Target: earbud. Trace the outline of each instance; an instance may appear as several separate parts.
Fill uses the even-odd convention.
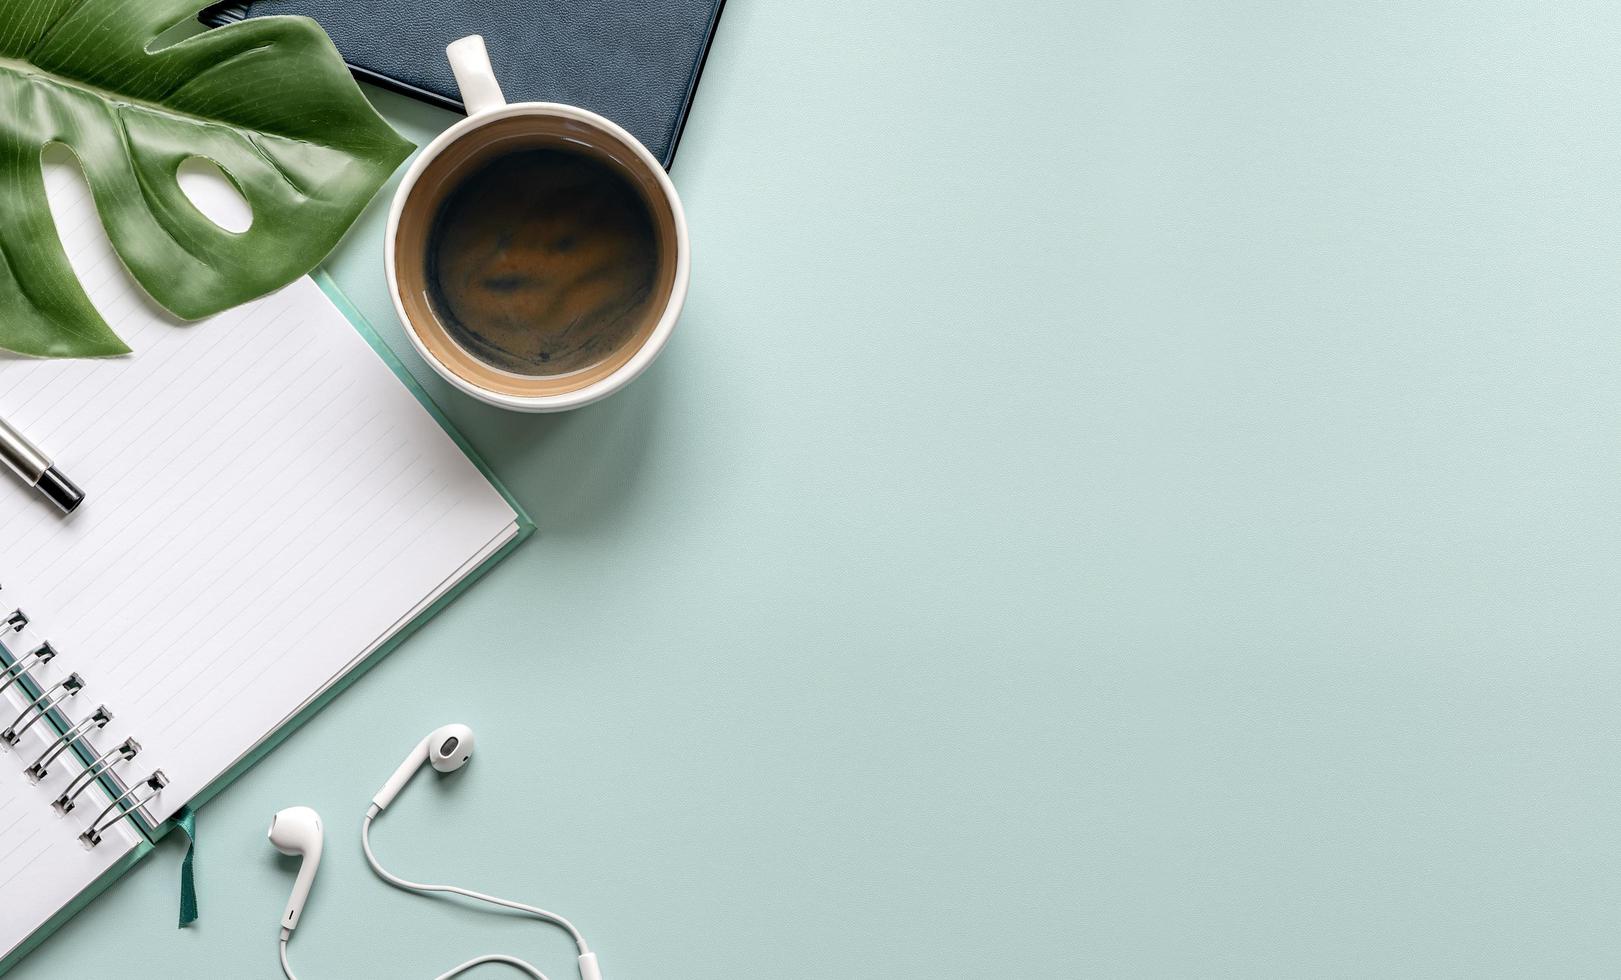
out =
[[[470,760],[475,741],[470,727],[454,723],[437,729],[420,741],[374,796],[361,825],[361,847],[369,865],[378,876],[395,887],[423,894],[450,894],[525,913],[563,928],[573,938],[578,951],[578,967],[581,980],[602,980],[601,966],[578,929],[565,918],[533,906],[451,885],[419,883],[403,879],[384,869],[371,848],[370,833],[373,821],[394,799],[426,761],[442,774],[459,770]],[[295,926],[314,879],[322,848],[322,830],[319,816],[309,807],[293,807],[277,813],[269,832],[270,841],[283,853],[305,857],[282,921],[280,952],[282,969],[288,980],[294,980],[287,954],[289,934]],[[486,963],[503,963],[518,967],[534,977],[545,979],[532,965],[508,955],[488,955],[469,960],[439,978],[445,980]]]
[[[378,812],[387,808],[424,762],[430,762],[435,770],[442,773],[452,772],[462,767],[470,758],[474,745],[473,732],[467,725],[452,724],[436,729],[419,743],[373,797],[372,804]]]
[[[303,857],[294,886],[281,922],[284,937],[295,928],[311,889],[322,855],[324,835],[319,815],[310,807],[296,806],[279,811],[274,817],[268,832],[269,841],[284,855]]]

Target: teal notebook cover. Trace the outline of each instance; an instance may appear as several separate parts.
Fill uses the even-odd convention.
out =
[[[315,698],[310,704],[274,731],[231,768],[192,797],[188,805],[194,809],[206,803],[252,767],[371,668],[401,644],[531,536],[536,528],[528,515],[467,440],[452,424],[394,353],[344,295],[324,269],[311,275],[320,288],[476,467],[514,510],[518,532],[509,542]],[[8,972],[28,954],[155,849],[154,844],[176,828],[174,819],[152,828],[132,813],[129,818],[146,839],[85,889],[0,962],[0,976]],[[67,729],[66,719],[47,716],[60,733]]]

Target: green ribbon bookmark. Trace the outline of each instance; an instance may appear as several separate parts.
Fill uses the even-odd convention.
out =
[[[181,867],[179,928],[185,928],[197,920],[199,916],[194,876],[194,862],[196,846],[196,813],[189,805],[179,811],[176,816],[176,826],[188,838],[188,846]]]

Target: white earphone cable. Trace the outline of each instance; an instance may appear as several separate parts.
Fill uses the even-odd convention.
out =
[[[386,881],[405,890],[446,892],[496,904],[532,914],[561,926],[573,937],[583,956],[589,953],[582,936],[566,919],[540,909],[451,886],[418,884],[401,879],[382,868],[371,848],[369,841],[369,829],[375,813],[368,813],[363,825],[362,842],[366,857],[373,870]],[[449,980],[478,966],[489,963],[503,963],[517,968],[535,980],[549,980],[544,974],[531,964],[521,959],[506,954],[487,954],[467,961],[438,976],[435,980]],[[281,932],[279,947],[280,962],[286,980],[297,980],[288,961],[288,943],[291,931],[284,928]]]
[[[526,961],[510,956],[498,954],[490,954],[470,960],[439,976],[436,980],[448,980],[477,966],[487,963],[504,963],[518,968],[526,973],[536,980],[548,980],[542,973]]]
[[[369,841],[369,831],[378,809],[374,804],[368,811],[363,822],[362,835],[363,848],[367,861],[374,872],[385,881],[400,889],[422,893],[441,893],[452,894],[530,914],[542,920],[556,925],[568,932],[575,943],[582,957],[589,956],[590,950],[582,934],[573,924],[561,916],[539,908],[455,886],[412,882],[398,877],[384,869],[376,858]]]
[[[451,885],[413,882],[392,874],[381,865],[372,848],[369,835],[374,818],[391,803],[424,763],[431,762],[438,772],[453,772],[467,762],[473,749],[473,732],[465,724],[441,726],[422,740],[373,797],[362,824],[362,848],[369,866],[377,876],[398,889],[427,895],[436,894],[454,895],[526,914],[566,930],[578,949],[579,980],[603,980],[598,957],[592,953],[580,931],[568,919],[544,909]],[[302,805],[278,812],[269,829],[269,841],[283,854],[302,857],[300,871],[285,912],[280,937],[280,962],[286,980],[296,980],[288,960],[288,940],[310,891],[321,858],[323,834],[318,813]],[[466,961],[435,979],[447,980],[486,963],[502,963],[519,969],[534,980],[547,980],[546,976],[528,962],[505,954],[488,954]]]

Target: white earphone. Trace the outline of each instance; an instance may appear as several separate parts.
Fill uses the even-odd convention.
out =
[[[457,770],[468,762],[475,744],[473,732],[467,725],[451,724],[437,729],[422,740],[400,765],[373,797],[372,804],[376,812],[386,809],[419,769],[424,762],[430,762],[435,770],[441,773],[449,773]]]
[[[535,907],[454,886],[411,882],[391,874],[376,860],[368,837],[373,819],[388,807],[426,761],[438,772],[449,774],[469,762],[474,745],[473,732],[465,725],[453,724],[436,729],[418,744],[374,796],[362,825],[362,846],[369,865],[380,878],[400,889],[426,894],[452,894],[523,912],[563,928],[573,939],[579,951],[578,966],[581,980],[603,980],[596,955],[591,952],[579,930],[563,917]],[[293,807],[277,812],[269,831],[270,842],[284,854],[304,857],[281,923],[280,948],[281,965],[288,980],[295,980],[287,959],[287,942],[301,915],[319,865],[323,843],[323,831],[318,813],[307,807]],[[493,953],[470,960],[441,975],[437,980],[447,980],[480,964],[498,962],[518,967],[537,980],[547,980],[533,965],[514,957]]]
[[[267,836],[278,851],[289,856],[299,856],[303,859],[281,923],[284,939],[295,928],[311,889],[322,855],[324,834],[319,815],[309,807],[297,806],[281,810],[274,817]]]

